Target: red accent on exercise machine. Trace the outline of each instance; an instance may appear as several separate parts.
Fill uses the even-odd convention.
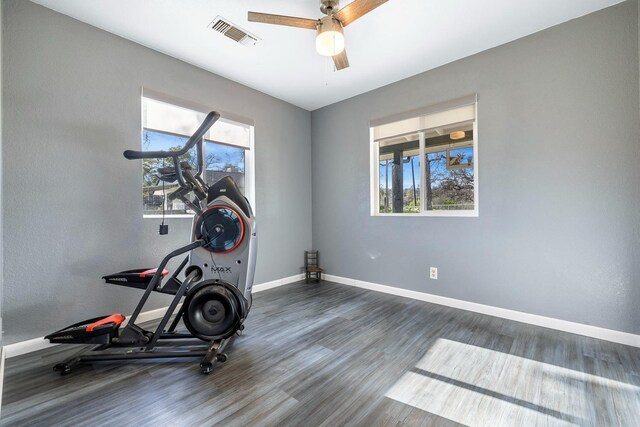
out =
[[[91,332],[97,327],[112,323],[115,325],[119,325],[126,319],[124,315],[116,313],[101,319],[89,325],[85,328],[86,332]]]
[[[139,275],[140,278],[146,278],[146,277],[155,275],[157,269],[153,268],[155,269],[151,269],[141,272]],[[170,271],[164,270],[163,269],[162,274],[163,277],[168,275]]]

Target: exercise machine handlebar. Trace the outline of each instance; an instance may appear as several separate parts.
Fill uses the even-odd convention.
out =
[[[206,117],[203,122],[193,135],[189,139],[182,149],[173,151],[145,151],[127,150],[123,152],[124,157],[130,160],[156,158],[173,158],[181,156],[185,154],[199,142],[200,142],[206,133],[216,121],[220,118],[220,114],[212,110]]]
[[[193,135],[189,139],[185,145],[180,150],[164,151],[145,151],[127,150],[123,153],[124,157],[130,160],[156,158],[171,158],[173,163],[173,167],[180,187],[190,191],[194,190],[194,188],[198,189],[197,181],[201,176],[204,169],[204,160],[202,147],[201,143],[206,133],[220,117],[219,113],[212,111],[207,115],[202,123]],[[179,157],[187,153],[193,146],[197,146],[197,171],[194,177],[196,180],[196,186],[189,182],[185,179]]]

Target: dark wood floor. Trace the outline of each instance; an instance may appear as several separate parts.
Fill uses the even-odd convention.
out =
[[[324,282],[318,285],[294,284],[256,294],[244,336],[237,338],[227,352],[230,360],[208,376],[200,375],[196,361],[161,361],[126,364],[106,363],[82,366],[63,378],[50,370],[52,365],[69,354],[63,346],[7,360],[2,416],[2,425],[57,426],[141,425],[316,426],[359,425],[363,426],[438,425],[516,426],[549,425],[640,426],[640,349],[634,348],[379,293]]]

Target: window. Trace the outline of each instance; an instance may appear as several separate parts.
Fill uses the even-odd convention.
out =
[[[205,172],[203,177],[207,183],[211,184],[226,176],[231,176],[243,194],[253,203],[253,126],[226,118],[222,115],[205,136],[204,153]],[[142,114],[143,120],[142,151],[173,150],[182,147],[204,119],[209,110],[205,108],[191,109],[176,105],[149,97],[145,94],[142,98]],[[143,215],[148,218],[163,214],[163,206],[166,215],[181,216],[190,216],[194,213],[179,200],[170,200],[166,196],[177,188],[177,183],[163,183],[156,175],[157,168],[171,165],[171,159],[144,159],[143,163],[142,178],[142,190]],[[195,147],[180,159],[190,163],[197,169]]]
[[[478,216],[478,198],[476,97],[474,96],[371,122],[371,214],[375,216],[396,215],[419,216]]]

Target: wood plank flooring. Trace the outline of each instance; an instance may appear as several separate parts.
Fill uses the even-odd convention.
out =
[[[293,284],[256,294],[245,332],[227,350],[230,359],[208,376],[199,373],[197,360],[147,361],[132,363],[103,363],[79,366],[69,376],[61,377],[50,368],[71,353],[64,345],[7,361],[1,423],[6,426],[133,426],[341,426],[529,426],[533,425],[640,426],[640,349],[370,291],[324,282],[317,284]]]

